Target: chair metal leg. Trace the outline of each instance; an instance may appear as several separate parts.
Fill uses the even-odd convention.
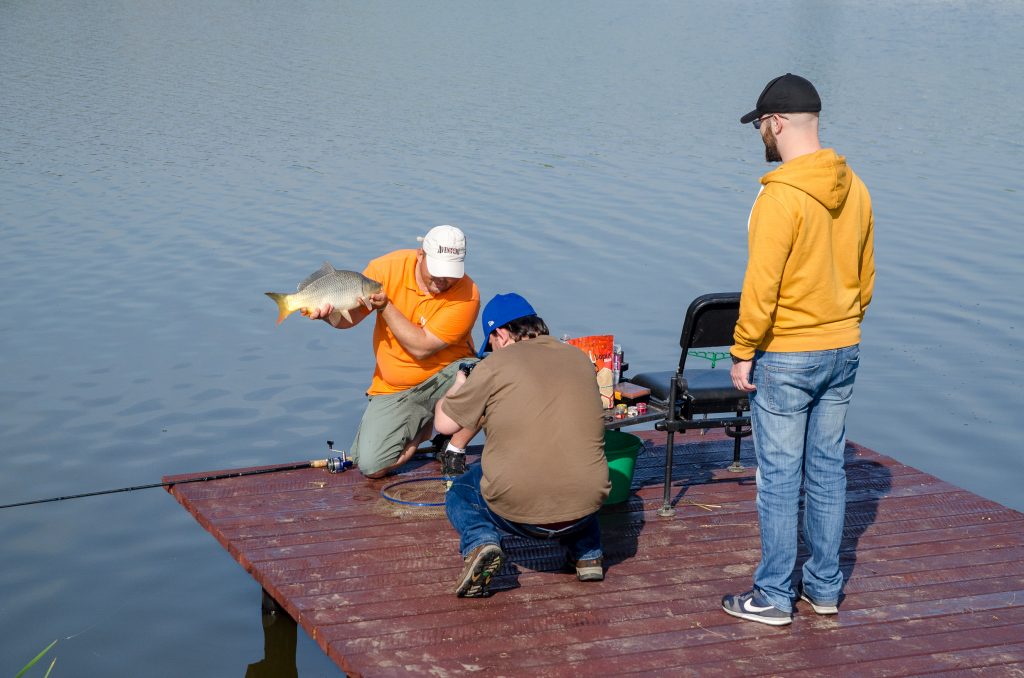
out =
[[[742,438],[751,434],[751,430],[743,431],[743,424],[737,424],[735,430],[731,431],[727,426],[725,430],[727,435],[733,437],[734,441],[734,452],[732,464],[728,467],[728,471],[736,473],[743,472],[745,469],[740,462],[740,451]],[[743,409],[737,409],[736,414],[737,418],[743,416]]]
[[[676,513],[671,503],[671,491],[674,445],[674,427],[670,424],[667,429],[665,460],[663,506],[657,511],[661,517],[671,517]],[[676,412],[676,397],[681,376],[678,369],[672,378],[669,389],[668,416],[667,422],[674,424],[677,417]]]
[[[745,470],[743,466],[740,462],[740,458],[741,436],[737,434],[734,438],[734,448],[733,461],[727,469],[729,472],[739,473]]]
[[[675,514],[675,510],[671,504],[671,491],[674,441],[674,431],[667,431],[665,454],[664,486],[663,501],[663,505],[658,510],[658,514],[663,517],[671,517]]]

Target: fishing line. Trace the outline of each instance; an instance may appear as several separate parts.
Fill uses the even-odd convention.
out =
[[[56,497],[0,505],[0,510],[15,507],[125,492],[184,484],[272,473],[310,468],[325,468],[332,473],[340,473],[352,467],[353,463],[348,458],[346,453],[342,452],[341,456],[311,461],[251,470],[236,471],[174,481],[169,481]],[[339,451],[333,449],[333,441],[326,441],[331,452]]]

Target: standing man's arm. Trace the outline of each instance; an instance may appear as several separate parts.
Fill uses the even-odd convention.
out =
[[[782,277],[793,245],[794,234],[790,216],[775,198],[763,191],[756,200],[749,223],[748,244],[748,261],[743,284],[739,317],[734,332],[734,345],[729,349],[734,361],[730,373],[735,388],[748,392],[756,390],[749,378],[754,354],[771,327],[773,315],[777,306]]]
[[[752,359],[741,360],[733,356],[733,364],[730,370],[730,374],[734,387],[738,390],[748,392],[756,391],[756,387],[750,381],[750,373],[752,369]]]
[[[873,213],[870,213],[867,228],[862,246],[859,273],[861,289],[860,294],[861,313],[859,319],[862,323],[866,311],[873,298],[873,291],[875,280],[875,270],[873,236],[874,226]]]

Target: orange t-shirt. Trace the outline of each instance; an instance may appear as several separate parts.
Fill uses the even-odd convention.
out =
[[[396,393],[418,385],[451,363],[462,358],[475,355],[471,333],[479,311],[480,303],[478,287],[469,276],[465,276],[443,293],[434,295],[421,291],[417,284],[415,274],[417,249],[409,249],[392,252],[371,261],[363,272],[367,277],[381,282],[390,302],[409,320],[445,342],[447,346],[423,360],[417,360],[408,354],[395,337],[381,315],[377,313],[373,336],[373,343],[376,365],[371,385],[366,393],[373,395]]]

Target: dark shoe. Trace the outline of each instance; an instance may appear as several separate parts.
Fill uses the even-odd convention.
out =
[[[727,595],[722,598],[722,607],[726,613],[739,618],[775,626],[789,625],[792,621],[792,614],[775,607],[759,595],[754,589],[745,593],[736,595]]]
[[[442,434],[438,433],[431,439],[432,447],[434,454],[438,455],[446,449],[449,441],[451,440],[451,435]]]
[[[458,597],[485,597],[489,595],[488,589],[492,576],[496,575],[501,568],[505,560],[505,554],[497,544],[484,544],[473,549],[465,560],[465,565],[459,577],[455,592]]]
[[[466,470],[466,456],[465,452],[457,452],[447,448],[438,454],[437,457],[441,464],[441,472],[444,477],[462,475]]]
[[[582,582],[598,582],[604,580],[603,562],[603,558],[599,557],[595,559],[578,560],[574,563],[577,579]]]
[[[450,440],[451,436],[442,434],[436,434],[431,440],[427,441],[430,445],[422,445],[417,448],[413,456],[414,459],[438,459]]]
[[[838,613],[838,601],[824,601],[815,599],[805,592],[801,585],[800,595],[800,599],[809,603],[816,614],[823,615],[834,615]]]

